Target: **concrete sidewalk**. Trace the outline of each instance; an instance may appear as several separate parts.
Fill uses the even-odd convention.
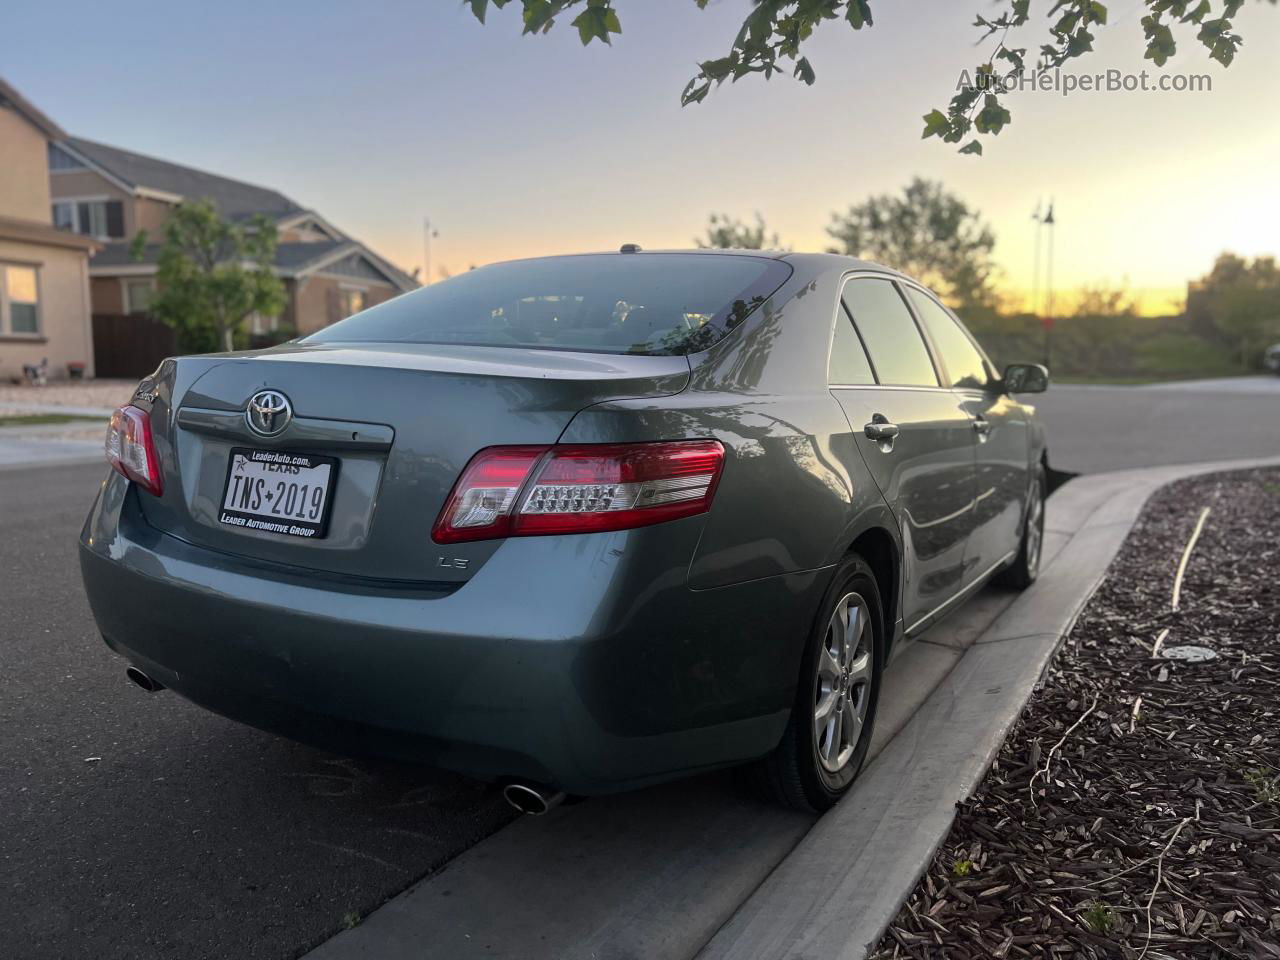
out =
[[[49,426],[15,427],[0,427],[0,469],[12,469],[58,463],[86,462],[96,460],[104,463],[104,439],[106,424],[105,419],[98,427],[85,423]]]

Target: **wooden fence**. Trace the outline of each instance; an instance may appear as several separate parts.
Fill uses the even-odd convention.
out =
[[[162,322],[142,315],[131,316],[96,314],[92,318],[95,373],[97,377],[135,379],[151,373],[162,360],[178,353],[176,330]]]

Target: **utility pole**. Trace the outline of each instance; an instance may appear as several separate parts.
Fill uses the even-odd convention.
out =
[[[1048,229],[1047,262],[1046,273],[1046,315],[1044,319],[1045,340],[1044,349],[1044,364],[1047,368],[1051,368],[1051,339],[1053,327],[1055,322],[1054,311],[1054,244],[1056,220],[1054,210],[1054,202],[1051,197],[1048,211],[1044,220],[1044,224]]]
[[[1047,211],[1042,215],[1040,202],[1031,217],[1036,224],[1033,285],[1032,283],[1032,314],[1039,316],[1041,248],[1041,233],[1046,228],[1048,233],[1044,313],[1040,318],[1044,333],[1044,365],[1049,368],[1051,361],[1051,337],[1055,319],[1053,314],[1054,304],[1053,274],[1054,266],[1054,240],[1056,219],[1054,208],[1054,200],[1051,196]]]
[[[1043,222],[1042,209],[1043,203],[1042,199],[1037,201],[1037,205],[1031,217],[1035,225],[1033,276],[1031,288],[1030,311],[1033,317],[1039,317],[1039,284],[1041,269],[1041,237]]]
[[[424,262],[423,285],[431,284],[431,240],[439,235],[437,230],[432,227],[429,217],[424,217]]]

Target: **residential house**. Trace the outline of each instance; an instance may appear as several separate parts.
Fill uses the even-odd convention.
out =
[[[55,229],[51,217],[48,160],[50,142],[64,140],[67,134],[0,78],[0,380],[20,379],[25,365],[37,366],[47,359],[49,377],[66,377],[73,366],[87,377],[94,373],[90,309],[88,257],[96,245],[92,239]]]
[[[48,150],[53,223],[68,232],[89,236],[104,244],[89,266],[94,318],[144,316],[155,289],[158,256],[164,225],[176,206],[186,200],[210,199],[223,218],[243,222],[261,214],[276,224],[280,239],[274,265],[287,290],[287,304],[279,318],[253,317],[251,333],[259,336],[307,334],[418,286],[417,281],[320,216],[279,192],[81,138],[63,137]],[[132,254],[133,238],[145,229],[148,240],[138,260]]]

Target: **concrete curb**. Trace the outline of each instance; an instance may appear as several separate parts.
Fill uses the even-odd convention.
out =
[[[1036,585],[1019,596],[968,651],[907,725],[870,766],[844,801],[820,820],[697,956],[699,960],[783,960],[787,958],[861,958],[874,948],[950,829],[956,803],[968,797],[983,777],[1060,644],[1100,582],[1151,493],[1175,479],[1212,472],[1280,464],[1280,458],[1173,466],[1095,475],[1070,481],[1048,501],[1045,569]]]

